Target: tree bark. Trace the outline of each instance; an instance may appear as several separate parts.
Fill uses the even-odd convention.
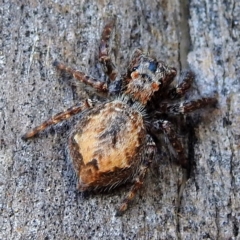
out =
[[[24,3],[3,1],[0,6],[1,19],[0,42],[0,192],[0,239],[205,239],[239,239],[240,205],[240,127],[240,41],[240,1],[205,1],[199,0],[181,1],[154,1],[150,0],[120,1],[82,1],[41,1],[29,0]],[[191,98],[216,95],[218,102],[217,106],[191,114],[187,119],[188,134],[183,135],[188,138],[186,146],[192,166],[188,180],[184,181],[186,175],[182,168],[169,161],[167,156],[157,159],[148,173],[143,187],[123,217],[115,217],[115,210],[129,189],[129,185],[105,194],[94,194],[86,198],[76,190],[76,178],[66,150],[67,140],[71,128],[80,116],[48,129],[32,140],[25,142],[21,139],[22,134],[57,113],[75,104],[80,100],[95,96],[86,86],[60,74],[52,67],[52,62],[56,59],[100,79],[104,79],[98,59],[98,46],[105,19],[116,15],[116,26],[112,38],[111,46],[116,65],[122,73],[127,68],[132,51],[138,46],[180,71],[188,67],[195,71],[196,77]]]

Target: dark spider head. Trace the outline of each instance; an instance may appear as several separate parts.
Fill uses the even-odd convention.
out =
[[[138,50],[137,54],[134,55],[131,66],[130,65],[129,71],[125,93],[130,94],[133,99],[138,101],[145,105],[151,98],[155,92],[160,90],[171,82],[176,75],[176,69],[169,67],[162,62],[143,54]]]

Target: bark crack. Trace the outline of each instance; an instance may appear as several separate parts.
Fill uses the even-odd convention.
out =
[[[189,23],[188,24],[189,16],[189,1],[187,0],[180,0],[180,15],[181,17],[179,27],[179,51],[179,58],[180,68],[183,69],[188,68],[187,56],[190,50],[191,41]]]

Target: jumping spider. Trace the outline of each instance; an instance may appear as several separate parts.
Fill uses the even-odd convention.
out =
[[[73,164],[78,180],[77,188],[81,191],[88,191],[114,188],[126,182],[132,182],[132,186],[129,192],[118,209],[117,214],[121,215],[126,209],[143,183],[146,172],[156,154],[156,145],[155,140],[158,132],[164,134],[175,151],[179,162],[183,167],[187,167],[187,161],[182,143],[178,138],[171,123],[167,120],[166,116],[174,114],[185,114],[212,104],[216,102],[215,98],[203,98],[191,101],[179,101],[191,87],[194,76],[191,71],[187,72],[180,83],[174,87],[170,86],[176,75],[176,69],[143,53],[140,49],[135,50],[126,73],[120,76],[109,55],[109,39],[115,23],[112,19],[104,26],[99,49],[99,59],[108,78],[105,82],[92,78],[59,62],[55,61],[54,66],[58,69],[69,73],[76,79],[101,92],[105,92],[108,98],[105,102],[86,100],[54,116],[25,134],[22,139],[31,138],[48,127],[67,119],[74,115],[84,111],[82,118],[74,128],[70,135],[68,144]],[[167,99],[176,102],[166,103]]]

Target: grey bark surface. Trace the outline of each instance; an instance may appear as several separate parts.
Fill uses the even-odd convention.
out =
[[[239,225],[240,219],[240,90],[240,1],[212,1],[208,0],[172,1],[105,1],[75,1],[41,1],[29,0],[24,3],[7,1],[0,2],[0,239],[240,239]],[[164,158],[158,159],[148,173],[144,186],[126,213],[121,217],[115,217],[115,209],[130,187],[123,187],[106,194],[91,195],[87,198],[76,191],[76,179],[66,149],[68,135],[73,124],[77,121],[78,117],[46,130],[38,137],[26,142],[21,140],[21,135],[31,128],[39,124],[53,115],[75,104],[79,101],[94,96],[90,90],[67,76],[60,75],[51,64],[56,59],[100,79],[105,79],[98,61],[98,46],[101,32],[105,19],[114,15],[118,18],[111,44],[116,64],[122,72],[126,69],[129,59],[134,48],[141,47],[180,71],[189,66],[197,75],[193,90],[199,96],[217,95],[218,101],[217,107],[191,114],[192,123],[195,123],[190,139],[196,139],[188,144],[192,145],[192,169],[189,178],[183,186],[184,173],[182,169]]]

